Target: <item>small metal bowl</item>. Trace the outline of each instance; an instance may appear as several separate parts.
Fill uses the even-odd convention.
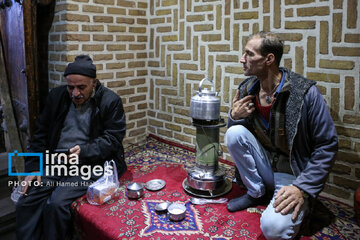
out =
[[[167,208],[169,215],[170,220],[175,221],[180,221],[184,219],[186,214],[186,209],[185,205],[181,204],[173,203]]]
[[[144,194],[144,188],[142,184],[133,182],[135,183],[129,183],[131,184],[127,185],[127,194],[128,198],[136,199],[142,197]]]
[[[166,212],[170,204],[169,202],[164,202],[157,204],[155,207],[155,211],[159,213],[163,213]]]

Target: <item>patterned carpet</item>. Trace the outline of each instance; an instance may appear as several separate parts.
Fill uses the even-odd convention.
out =
[[[94,206],[89,204],[84,196],[73,203],[72,208],[75,219],[78,234],[81,239],[221,239],[265,239],[259,228],[259,220],[265,205],[230,214],[226,209],[226,204],[192,205],[189,201],[189,197],[184,191],[181,184],[186,176],[186,168],[193,166],[196,154],[189,149],[164,141],[153,136],[148,138],[146,142],[130,146],[126,150],[126,159],[130,170],[120,179],[121,186],[114,199],[100,206]],[[316,211],[304,226],[301,239],[333,239],[356,240],[360,239],[360,228],[356,223],[353,209],[347,205],[325,198],[321,198],[315,207]],[[144,196],[138,200],[131,200],[126,197],[126,185],[131,182],[145,182],[155,178],[163,178],[166,182],[166,187],[156,192],[146,191]],[[181,202],[186,204],[187,212],[185,219],[180,222],[171,222],[166,214],[157,214],[154,209],[156,204],[165,200],[175,202]],[[244,194],[245,190],[234,184],[232,191],[225,197],[232,198]],[[227,176],[234,177],[234,169],[229,162],[220,162],[220,166],[225,170]]]

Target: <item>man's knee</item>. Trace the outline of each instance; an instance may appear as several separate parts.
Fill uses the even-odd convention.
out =
[[[292,221],[288,218],[279,213],[275,213],[273,214],[263,214],[260,219],[260,227],[265,238],[269,240],[282,239],[291,239],[293,238],[295,233],[294,230],[294,225]]]
[[[33,195],[28,195],[30,196],[21,196],[16,203],[15,206],[17,212],[21,213],[22,209],[27,209],[31,206],[33,206],[36,202],[37,198]]]
[[[238,141],[241,136],[245,135],[248,130],[243,126],[241,125],[234,125],[229,128],[226,133],[226,143],[228,147],[234,146],[235,145],[239,143]]]
[[[24,211],[23,212],[24,208],[26,211],[26,206],[25,199],[22,197],[20,197],[16,203],[15,206],[16,210],[16,214],[19,215],[21,215]]]

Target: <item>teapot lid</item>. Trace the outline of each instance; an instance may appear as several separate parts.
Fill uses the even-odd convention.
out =
[[[214,91],[211,90],[210,92],[207,88],[204,88],[204,89],[200,91],[196,91],[197,94],[207,96],[217,96],[218,93]]]
[[[132,190],[139,190],[143,188],[143,185],[142,185],[138,183],[135,182],[131,183],[127,185],[127,189]]]

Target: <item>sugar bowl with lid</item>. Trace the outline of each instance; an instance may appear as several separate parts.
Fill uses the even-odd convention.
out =
[[[134,182],[127,185],[127,194],[128,198],[135,199],[137,199],[143,196],[144,194],[144,187],[143,185],[139,183]]]

